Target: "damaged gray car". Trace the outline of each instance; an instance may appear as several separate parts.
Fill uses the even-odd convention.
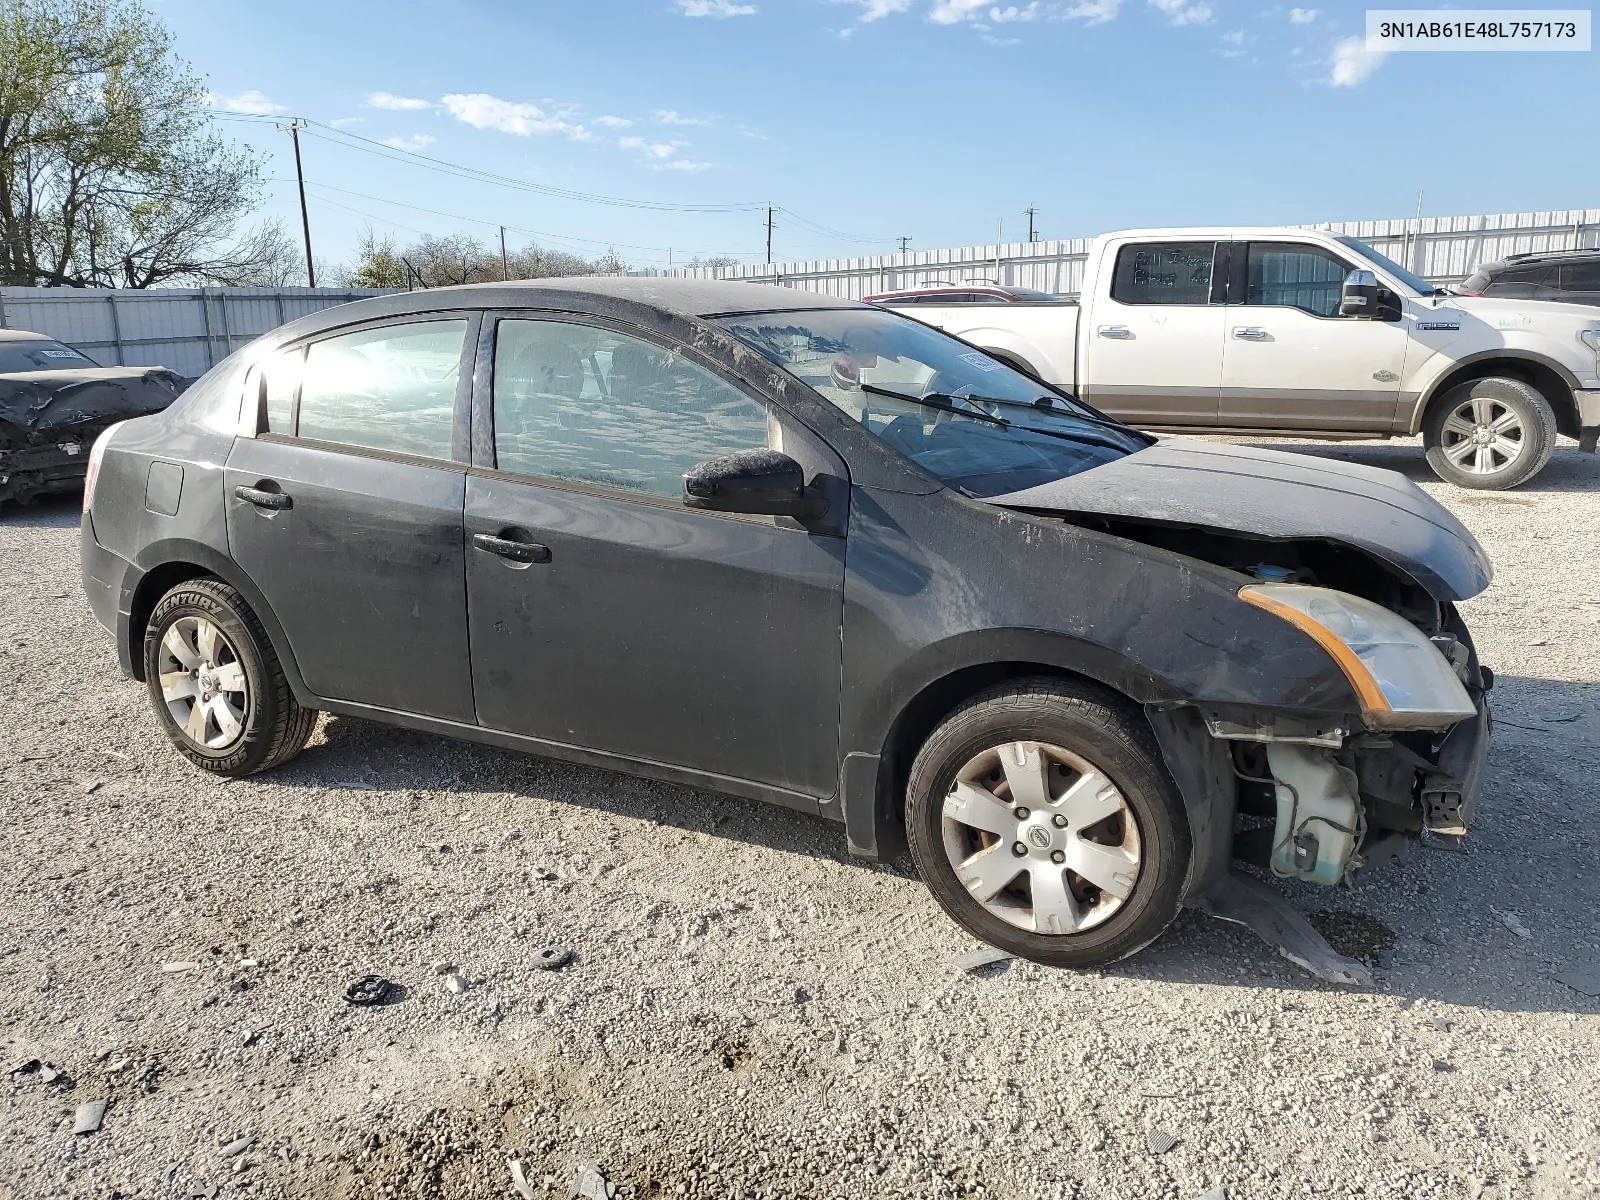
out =
[[[191,763],[225,777],[277,767],[302,750],[320,709],[696,787],[709,808],[731,793],[840,821],[851,854],[884,860],[908,849],[943,910],[981,940],[1042,963],[1084,967],[1126,957],[1156,939],[1186,904],[1248,924],[1326,978],[1360,978],[1256,874],[1335,886],[1426,835],[1457,839],[1471,826],[1488,734],[1491,680],[1455,605],[1488,585],[1491,567],[1478,543],[1446,510],[1401,476],[1301,456],[1144,436],[967,344],[893,312],[794,290],[727,283],[618,279],[484,285],[365,300],[291,323],[213,369],[165,413],[118,424],[96,443],[80,538],[84,587],[128,674],[147,683],[156,720]]]
[[[77,489],[84,479],[90,446],[102,431],[116,421],[161,411],[179,395],[189,380],[163,367],[102,367],[80,351],[39,333],[0,328],[0,502],[15,501],[24,503],[40,495]]]

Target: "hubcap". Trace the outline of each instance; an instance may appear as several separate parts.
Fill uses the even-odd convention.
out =
[[[226,749],[242,735],[249,705],[244,670],[232,645],[213,623],[200,617],[181,617],[169,627],[161,642],[159,682],[170,716],[191,742],[212,750]]]
[[[959,769],[943,804],[941,823],[945,852],[963,886],[989,913],[1021,929],[1048,934],[1074,934],[1109,920],[1132,893],[1141,867],[1141,845],[1137,822],[1120,789],[1087,760],[1057,745],[1019,740],[996,746],[973,757]]]
[[[1525,444],[1525,430],[1520,417],[1503,402],[1487,397],[1474,397],[1459,405],[1445,421],[1441,433],[1442,451],[1456,466],[1472,474],[1491,474],[1505,469],[1522,454]]]

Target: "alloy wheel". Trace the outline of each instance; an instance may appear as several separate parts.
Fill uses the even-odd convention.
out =
[[[1012,741],[981,751],[959,769],[942,805],[941,830],[945,852],[961,884],[989,913],[1021,929],[1048,934],[1075,934],[1098,926],[1115,914],[1135,889],[1141,866],[1141,839],[1136,818],[1119,788],[1089,761],[1059,746],[1034,741]]]
[[[202,617],[185,616],[173,621],[160,641],[159,684],[171,718],[190,741],[211,751],[226,749],[243,735],[249,704],[246,675],[234,647],[214,623]]]
[[[1440,431],[1441,448],[1446,457],[1460,469],[1471,474],[1490,475],[1505,470],[1524,452],[1526,433],[1521,416],[1503,401],[1491,397],[1477,396],[1463,401],[1446,418]]]

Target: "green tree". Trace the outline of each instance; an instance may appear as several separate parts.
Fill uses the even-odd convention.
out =
[[[170,32],[134,0],[0,0],[0,284],[147,287],[171,281],[236,283],[284,274],[282,230],[266,225],[238,239],[235,230],[261,199],[260,165],[249,152],[226,143],[209,125],[206,92],[198,77],[173,52]]]

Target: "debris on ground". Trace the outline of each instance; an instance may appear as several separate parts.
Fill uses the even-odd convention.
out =
[[[516,1192],[526,1200],[535,1200],[536,1191],[527,1177],[523,1165],[519,1160],[513,1159],[507,1161],[512,1180],[512,1185]]]
[[[220,1156],[226,1158],[232,1158],[242,1153],[253,1145],[256,1139],[254,1135],[245,1135],[237,1138],[221,1148]]]
[[[1151,1153],[1157,1155],[1165,1154],[1177,1145],[1180,1140],[1177,1136],[1168,1131],[1156,1128],[1148,1131],[1146,1137],[1146,1144]]]
[[[360,1006],[376,1006],[388,1002],[395,992],[396,988],[392,982],[374,975],[368,975],[349,986],[343,996],[349,1004]]]
[[[1555,975],[1556,981],[1564,984],[1585,995],[1593,997],[1600,996],[1600,960],[1586,964],[1572,967]]]
[[[1306,916],[1310,923],[1338,953],[1372,967],[1380,966],[1382,957],[1395,947],[1397,940],[1395,933],[1389,926],[1368,914],[1356,911],[1326,909],[1309,911]]]
[[[470,985],[463,977],[451,971],[444,978],[444,985],[452,994],[460,995],[467,991]]]
[[[187,1194],[190,1200],[213,1200],[219,1194],[219,1185],[196,1182],[191,1187]]]
[[[984,967],[1011,960],[1016,957],[1009,952],[990,946],[985,946],[960,955],[951,961],[950,968],[957,973],[972,973]]]
[[[613,1200],[616,1194],[616,1187],[607,1181],[599,1165],[590,1163],[577,1167],[568,1200]]]
[[[1519,938],[1526,940],[1531,939],[1531,933],[1524,925],[1516,912],[1506,911],[1490,906],[1490,911],[1499,918],[1503,926]]]
[[[440,959],[433,962],[432,967],[433,972],[437,975],[446,975],[452,973],[455,969],[455,964],[445,959]]]
[[[570,963],[573,958],[573,951],[569,948],[558,945],[552,945],[539,950],[534,957],[534,965],[541,970],[556,970]]]
[[[198,962],[171,962],[163,964],[162,971],[166,973],[178,973],[201,969],[202,964]]]
[[[1226,1192],[1224,1187],[1220,1185],[1207,1191],[1197,1198],[1197,1200],[1227,1200]]]
[[[109,1102],[105,1100],[94,1100],[80,1105],[76,1111],[74,1127],[72,1131],[74,1135],[84,1135],[94,1133],[99,1130]]]

